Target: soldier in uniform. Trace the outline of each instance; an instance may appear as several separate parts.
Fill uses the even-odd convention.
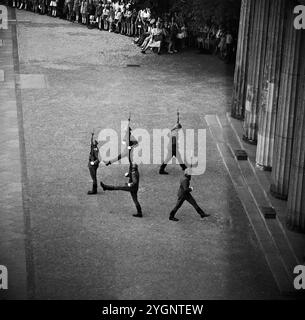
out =
[[[94,134],[92,134],[91,143],[91,149],[89,157],[89,161],[88,166],[91,177],[93,181],[92,191],[90,191],[89,190],[88,195],[96,195],[97,193],[97,171],[99,167],[100,160],[99,159],[99,155],[98,142],[95,140],[94,142]]]
[[[178,118],[177,123],[173,128],[171,131],[170,137],[170,141],[167,147],[167,156],[160,168],[159,173],[159,174],[164,175],[168,175],[168,172],[164,171],[169,161],[174,157],[177,159],[183,171],[187,169],[186,165],[184,164],[180,153],[178,144],[179,132],[182,128],[182,125],[180,124],[179,113],[178,111]]]
[[[139,179],[140,178],[137,164],[131,164],[130,166],[128,175],[125,176],[129,177],[129,182],[124,186],[115,186],[105,185],[102,181],[101,183],[101,187],[102,187],[104,191],[121,191],[130,192],[132,198],[137,210],[137,214],[132,215],[138,218],[143,218],[142,211],[139,201],[138,200]]]
[[[178,198],[177,203],[175,207],[171,212],[170,215],[169,220],[177,222],[178,221],[179,221],[175,216],[180,207],[183,205],[184,201],[186,201],[190,203],[195,209],[199,215],[203,218],[205,218],[211,216],[207,214],[200,208],[195,200],[191,194],[194,188],[190,187],[191,175],[191,169],[186,169],[183,177],[180,182],[180,187],[178,193]]]

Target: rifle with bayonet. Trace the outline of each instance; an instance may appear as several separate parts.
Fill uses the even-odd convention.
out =
[[[128,151],[129,169],[129,183],[132,183],[132,163],[131,154],[132,150],[131,135],[131,113],[129,113],[128,124]]]

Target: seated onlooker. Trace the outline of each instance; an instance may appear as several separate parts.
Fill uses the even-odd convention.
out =
[[[156,27],[151,30],[151,35],[146,45],[142,50],[141,52],[144,54],[145,54],[147,49],[152,48],[157,48],[158,55],[159,54],[160,54],[162,42],[165,35],[160,22],[159,21],[156,25]]]
[[[140,38],[136,38],[134,42],[136,44],[139,46],[142,46],[146,39],[146,42],[151,35],[151,31],[155,22],[155,20],[153,19],[151,20],[146,32],[142,33],[139,37]]]

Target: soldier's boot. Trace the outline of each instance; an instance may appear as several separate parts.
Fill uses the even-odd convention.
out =
[[[100,182],[100,184],[103,190],[106,191],[113,191],[117,190],[117,189],[111,186],[106,185],[102,182]]]
[[[168,172],[165,171],[165,169],[167,165],[163,163],[160,168],[159,173],[161,175],[168,175]]]
[[[179,219],[176,218],[172,215],[170,215],[169,220],[176,222],[180,221],[179,220]]]
[[[101,188],[102,186],[103,191],[106,191],[107,189],[105,184],[102,183],[104,182],[100,182]]]
[[[180,164],[180,166],[184,172],[187,168],[187,166],[185,164]]]
[[[97,193],[97,184],[93,184],[92,191],[90,191],[89,190],[88,195],[96,195]]]

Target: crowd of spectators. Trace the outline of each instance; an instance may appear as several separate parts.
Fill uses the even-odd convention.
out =
[[[184,49],[187,46],[196,45],[200,53],[214,53],[227,62],[231,62],[234,58],[234,54],[236,50],[236,40],[237,34],[228,28],[210,21],[202,24],[194,30],[188,30],[187,23],[181,12],[163,13],[155,13],[151,8],[145,7],[139,8],[134,2],[134,0],[9,0],[9,5],[21,10],[28,10],[39,14],[62,18],[72,22],[85,25],[89,28],[97,28],[104,31],[118,33],[135,38],[134,42],[141,48],[141,51],[144,55],[148,49],[155,51],[159,54],[163,51],[172,54]]]

